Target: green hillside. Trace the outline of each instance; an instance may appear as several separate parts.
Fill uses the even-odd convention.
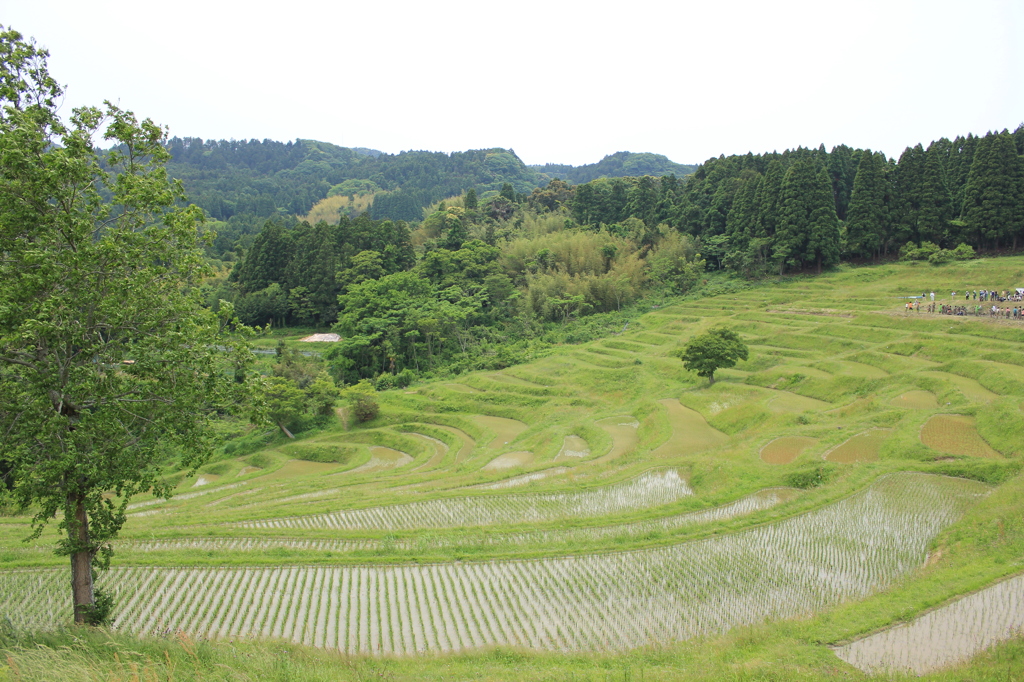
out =
[[[281,142],[269,140],[209,140],[174,137],[166,144],[173,157],[167,167],[171,176],[182,181],[191,200],[216,221],[220,236],[218,254],[231,249],[239,239],[245,248],[268,219],[307,215],[321,202],[335,197],[351,199],[345,211],[352,218],[367,210],[374,218],[420,222],[428,205],[473,190],[480,194],[496,193],[507,183],[524,195],[558,177],[581,183],[600,177],[684,175],[694,167],[675,164],[662,155],[618,152],[594,164],[579,166],[526,166],[513,151],[498,148],[453,152],[406,151],[389,155],[373,149],[344,147],[312,140]],[[355,200],[365,196],[365,203]]]
[[[3,640],[10,679],[45,679],[45,670],[105,670],[104,679],[136,669],[179,679],[356,679],[861,679],[873,659],[889,645],[831,651],[1024,571],[1024,320],[983,314],[959,316],[905,310],[906,296],[935,291],[938,303],[949,303],[950,291],[1024,287],[1024,256],[951,263],[840,267],[819,277],[798,277],[717,294],[708,289],[635,313],[624,330],[585,344],[556,346],[531,362],[377,392],[380,416],[358,424],[347,406],[292,441],[275,428],[225,424],[227,437],[216,458],[192,476],[172,472],[177,494],[168,499],[136,498],[101,586],[116,596],[112,643],[60,634],[32,639],[15,633],[67,623],[66,560],[51,553],[54,533],[26,545],[27,517],[0,516],[0,611],[11,625]],[[721,324],[737,332],[750,347],[749,359],[719,372],[713,385],[685,371],[673,352],[694,336]],[[927,674],[924,679],[1015,679],[1024,671],[1019,638],[948,671]],[[1000,619],[1012,618],[1019,595],[1008,588],[989,599],[972,629],[979,642]],[[252,638],[285,643],[228,647],[221,642]],[[937,611],[931,633],[956,628]],[[307,348],[292,335],[286,348]]]

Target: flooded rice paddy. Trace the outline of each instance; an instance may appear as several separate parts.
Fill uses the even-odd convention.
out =
[[[638,435],[639,422],[634,416],[615,416],[596,421],[597,425],[609,434],[613,443],[609,452],[597,459],[594,463],[601,463],[613,460],[631,451],[636,447]]]
[[[516,420],[493,416],[485,415],[476,415],[472,418],[481,426],[495,434],[491,441],[485,446],[494,449],[499,449],[513,441],[521,433],[528,427],[522,422]]]
[[[897,474],[884,477],[850,498],[788,520],[738,533],[658,549],[538,560],[379,567],[293,567],[216,569],[121,568],[101,575],[100,584],[115,593],[117,629],[138,634],[184,631],[195,637],[226,638],[264,636],[351,653],[402,654],[460,651],[499,644],[562,651],[618,650],[724,632],[736,626],[808,614],[883,589],[921,564],[930,539],[960,516],[968,504],[988,489],[980,483],[921,474]],[[19,570],[0,574],[0,611],[18,615],[17,627],[46,628],[67,620],[66,570]]]
[[[421,528],[450,528],[550,521],[570,517],[574,518],[591,517],[644,509],[670,503],[694,493],[676,469],[667,469],[648,472],[628,481],[603,487],[569,493],[548,493],[493,495],[439,499],[406,504],[240,523],[234,525],[252,529],[291,528],[333,528],[337,529],[402,530]]]
[[[482,469],[484,471],[498,471],[526,466],[534,461],[535,457],[534,453],[527,451],[516,451],[501,455],[487,463]]]
[[[922,615],[911,622],[894,627],[836,649],[835,653],[843,660],[869,674],[911,674],[920,675],[964,661],[993,645],[1024,633],[1024,575],[1018,575]]]
[[[590,456],[591,452],[587,441],[580,437],[575,435],[569,435],[564,438],[562,446],[555,459],[568,458],[585,458]]]

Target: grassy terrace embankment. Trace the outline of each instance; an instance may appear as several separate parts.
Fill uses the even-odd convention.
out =
[[[348,660],[276,647],[280,660],[303,659],[307,678],[332,670],[356,680],[382,671],[410,678],[543,679],[604,679],[604,673],[658,679],[772,675],[772,679],[862,676],[826,647],[853,641],[1024,569],[1024,323],[903,311],[903,296],[935,291],[942,301],[954,290],[1024,286],[1024,257],[950,264],[851,268],[650,310],[631,322],[626,332],[584,345],[560,347],[533,363],[380,393],[381,417],[359,428],[333,427],[293,442],[261,429],[229,443],[222,457],[180,482],[172,499],[136,498],[105,583],[117,593],[121,630],[149,635],[178,630],[200,637],[264,636],[358,655]],[[26,547],[27,517],[1,517],[0,527],[0,611],[26,627],[46,627],[65,619],[63,559],[51,555],[52,533]],[[717,323],[732,327],[751,346],[750,360],[718,373],[713,387],[685,371],[670,351]],[[975,662],[971,675],[1024,673],[1019,643],[1008,643]],[[183,640],[165,643],[169,662],[193,645]],[[203,644],[211,661],[235,656],[219,644]],[[32,653],[21,650],[11,660],[32,667]],[[133,641],[141,652],[163,645]]]

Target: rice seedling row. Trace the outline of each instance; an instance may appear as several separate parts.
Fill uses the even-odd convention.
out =
[[[499,644],[561,650],[621,649],[722,632],[739,625],[805,614],[886,587],[922,562],[928,542],[987,489],[980,483],[921,474],[888,475],[852,497],[795,518],[740,533],[654,550],[524,561],[385,567],[314,567],[206,569],[127,568],[110,571],[100,580],[126,605],[116,613],[117,628],[142,635],[183,630],[197,637],[269,636],[355,653],[371,654],[461,650]],[[0,573],[0,611],[21,626],[51,626],[68,617],[62,571],[43,570]]]
[[[515,494],[442,499],[313,515],[237,523],[232,525],[253,529],[289,528],[367,530],[401,530],[490,525],[549,521],[567,517],[594,517],[664,505],[693,494],[691,489],[676,469],[647,472],[629,481],[592,490],[570,493]]]
[[[891,628],[836,649],[836,654],[845,661],[870,674],[907,673],[921,675],[965,660],[993,645],[1024,633],[1024,575],[1018,575],[920,616],[911,622]]]

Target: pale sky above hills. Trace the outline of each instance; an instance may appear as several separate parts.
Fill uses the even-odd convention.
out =
[[[451,152],[486,147],[513,148],[526,163],[591,163],[614,151],[657,152],[681,163],[696,163],[717,155],[845,143],[898,156],[906,146],[946,136],[1014,128],[1024,120],[1024,5],[1020,0],[860,0],[851,4],[811,0],[716,0],[633,3],[555,2],[366,1],[243,3],[188,0],[162,3],[116,0],[0,0],[0,21],[50,49],[50,71],[68,88],[64,109],[109,99],[170,128],[171,135],[211,138],[314,139],[394,153],[411,148]]]

